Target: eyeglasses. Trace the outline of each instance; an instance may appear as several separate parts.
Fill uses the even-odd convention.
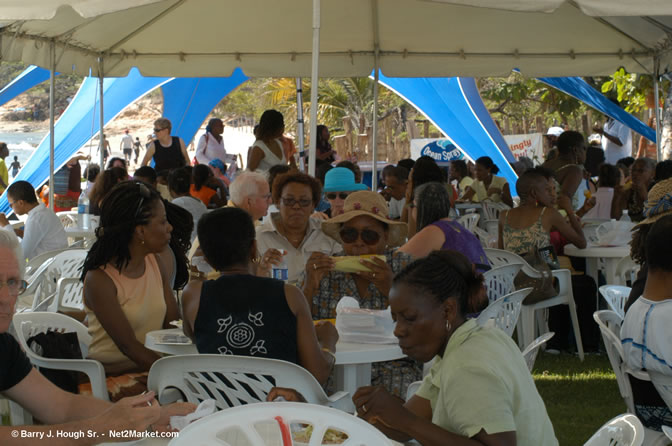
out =
[[[308,199],[301,199],[297,200],[293,198],[287,198],[281,197],[281,201],[284,206],[291,207],[298,203],[300,207],[304,208],[308,207],[313,203],[312,200]]]
[[[355,243],[360,236],[363,242],[368,245],[374,245],[378,243],[382,235],[373,230],[369,229],[363,229],[361,232],[354,228],[344,227],[339,232],[340,237],[344,243]]]
[[[5,286],[7,286],[10,295],[15,296],[20,295],[24,293],[27,287],[27,282],[24,280],[10,279],[5,282],[0,281],[0,290]]]
[[[343,200],[345,200],[348,196],[351,193],[347,192],[341,192],[339,193],[334,192],[330,193],[327,193],[326,195],[327,199],[331,200],[335,200],[337,197]]]
[[[137,222],[138,217],[144,203],[145,199],[150,198],[151,194],[150,190],[148,189],[146,185],[141,182],[136,181],[141,198],[139,202],[135,212],[133,222]]]

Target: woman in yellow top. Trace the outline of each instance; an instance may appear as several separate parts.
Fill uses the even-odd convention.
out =
[[[107,196],[102,206],[100,224],[96,231],[96,241],[90,250],[84,263],[82,277],[84,281],[84,301],[92,339],[87,357],[101,361],[108,377],[117,376],[134,372],[146,372],[159,357],[156,353],[144,347],[145,336],[147,332],[169,327],[169,321],[179,319],[177,304],[172,292],[170,266],[159,255],[169,250],[172,228],[166,217],[166,211],[158,192],[142,183],[128,181],[117,184]],[[108,389],[112,387],[108,378]]]
[[[493,202],[502,202],[513,208],[513,203],[509,187],[507,180],[503,177],[496,176],[500,169],[495,165],[490,157],[485,156],[476,159],[476,179],[471,185],[467,186],[466,191],[462,197],[462,201],[467,201],[480,202],[487,199]]]

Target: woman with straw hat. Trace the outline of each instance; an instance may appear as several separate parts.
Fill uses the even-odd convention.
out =
[[[345,200],[343,213],[322,223],[322,231],[342,245],[346,255],[351,256],[378,255],[385,258],[376,257],[367,259],[358,259],[365,271],[352,273],[334,270],[334,258],[319,252],[312,253],[306,264],[303,286],[304,294],[312,306],[313,319],[335,318],[336,306],[342,296],[351,296],[358,300],[361,308],[382,310],[389,306],[388,296],[394,275],[410,262],[410,255],[394,252],[391,248],[399,246],[405,242],[407,228],[405,223],[389,220],[387,203],[381,195],[372,191],[358,191],[349,194]],[[422,377],[422,364],[408,359],[404,360],[373,364],[372,373],[372,385],[382,385],[389,391],[398,396],[404,396],[408,385]]]

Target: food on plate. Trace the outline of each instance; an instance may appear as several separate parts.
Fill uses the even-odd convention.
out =
[[[359,256],[340,256],[332,257],[334,264],[334,270],[348,273],[357,272],[370,272],[371,270],[359,261],[363,259],[372,260],[377,257],[383,261],[387,260],[384,255],[363,255]]]
[[[344,443],[348,439],[348,435],[346,433],[332,429],[327,429],[327,430],[322,440],[322,445],[336,445]],[[292,437],[295,445],[304,443],[309,445],[313,430],[313,426],[310,425],[305,428],[297,431],[292,432]]]

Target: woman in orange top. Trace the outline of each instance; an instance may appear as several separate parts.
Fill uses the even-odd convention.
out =
[[[211,170],[207,165],[200,164],[193,167],[192,176],[192,180],[193,182],[190,188],[190,194],[194,197],[200,199],[208,208],[216,208],[226,205],[226,196],[221,196],[217,193],[217,189],[223,190],[217,182]]]

